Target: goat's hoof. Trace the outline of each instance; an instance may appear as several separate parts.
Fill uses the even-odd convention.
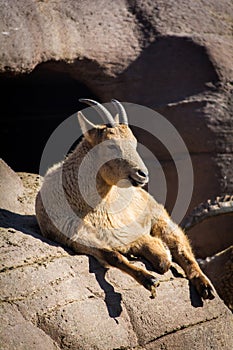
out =
[[[156,289],[159,285],[159,283],[158,279],[153,276],[149,276],[151,277],[147,277],[145,282],[144,284],[145,288],[149,290],[151,293],[151,297],[152,299],[156,297]]]
[[[153,299],[156,297],[157,293],[156,292],[156,287],[158,286],[151,286],[151,294],[150,298]]]
[[[205,299],[209,299],[211,300],[215,298],[214,294],[214,290],[211,284],[208,279],[204,276],[200,276],[193,279],[192,282],[196,288],[201,298]]]

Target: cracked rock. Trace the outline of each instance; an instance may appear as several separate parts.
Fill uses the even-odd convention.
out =
[[[231,313],[217,295],[214,300],[203,303],[185,278],[180,274],[177,278],[170,271],[163,276],[157,276],[161,281],[155,300],[150,298],[150,293],[135,282],[132,278],[113,268],[107,271],[103,268],[91,257],[74,255],[74,253],[50,241],[46,240],[41,236],[33,214],[34,208],[33,204],[38,187],[37,176],[30,174],[30,186],[26,185],[21,189],[31,205],[22,215],[15,212],[15,198],[12,198],[12,209],[7,202],[7,209],[2,202],[0,212],[1,227],[0,231],[1,247],[0,300],[1,323],[0,327],[1,349],[8,350],[25,349],[29,350],[82,349],[92,350],[129,349],[177,349],[181,348],[200,349],[231,350],[233,342],[233,321]],[[22,177],[22,187],[29,175],[25,173]],[[10,169],[9,172],[15,177],[19,176]],[[8,185],[1,189],[8,192]],[[132,262],[141,265],[141,261]]]

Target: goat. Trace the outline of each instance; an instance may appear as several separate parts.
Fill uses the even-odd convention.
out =
[[[163,274],[171,267],[172,259],[182,267],[187,277],[196,288],[200,296],[204,299],[213,299],[214,295],[211,283],[201,270],[194,256],[188,240],[181,228],[172,221],[164,207],[142,188],[148,181],[148,170],[136,150],[137,141],[128,125],[127,114],[122,104],[116,100],[111,100],[117,112],[115,119],[104,106],[95,101],[87,99],[79,100],[94,107],[104,120],[104,124],[95,125],[86,119],[82,112],[78,112],[78,118],[84,137],[72,153],[63,161],[55,165],[47,171],[41,188],[36,199],[36,217],[42,233],[46,237],[69,247],[79,254],[85,254],[93,256],[106,267],[115,267],[128,274],[143,286],[151,292],[151,296],[155,297],[159,281],[148,271],[131,263],[127,257],[131,255],[144,258],[150,262],[156,272]],[[86,169],[84,176],[79,177],[79,172],[85,162]],[[98,167],[95,179],[95,190],[93,193],[93,174]]]

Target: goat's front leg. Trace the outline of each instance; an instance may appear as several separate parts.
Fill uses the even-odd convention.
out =
[[[145,270],[134,265],[129,262],[127,258],[120,253],[119,252],[106,249],[96,249],[95,252],[93,250],[92,255],[95,257],[105,266],[110,266],[115,267],[128,274],[133,277],[136,281],[142,285],[151,292],[151,296],[154,298],[156,295],[156,288],[159,284],[158,280],[151,274]]]
[[[209,280],[201,270],[195,258],[190,245],[188,239],[184,233],[179,226],[174,223],[165,212],[165,215],[156,220],[152,228],[151,235],[158,236],[166,243],[170,250],[174,261],[178,263],[182,267],[185,272],[187,277],[196,288],[200,296],[204,299],[214,299],[213,288]]]

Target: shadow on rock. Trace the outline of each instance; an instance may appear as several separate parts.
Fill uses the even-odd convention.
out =
[[[196,308],[199,307],[203,307],[203,302],[195,288],[189,280],[189,291],[190,295],[191,305]]]
[[[8,210],[4,209],[0,209],[0,223],[1,227],[6,228],[12,228],[16,230],[22,231],[24,233],[32,235],[34,237],[38,238],[42,238],[41,236],[39,237],[40,233],[40,230],[38,225],[36,219],[35,215],[24,215],[12,212]]]
[[[29,235],[44,242],[53,246],[61,246],[61,245],[50,240],[42,236],[40,230],[39,226],[37,222],[36,217],[35,215],[26,215],[15,213],[5,209],[0,208],[0,227],[2,227],[8,229],[13,229]],[[72,252],[65,247],[63,247],[64,249],[72,255]]]
[[[120,293],[115,292],[114,287],[107,281],[105,277],[107,270],[106,268],[102,267],[98,261],[92,257],[90,255],[89,260],[89,272],[95,274],[95,277],[101,288],[104,292],[105,294],[105,298],[104,300],[106,304],[108,311],[110,317],[116,319],[114,318],[119,317],[122,311],[121,300],[122,302],[122,297]],[[117,319],[115,321],[118,323]]]

